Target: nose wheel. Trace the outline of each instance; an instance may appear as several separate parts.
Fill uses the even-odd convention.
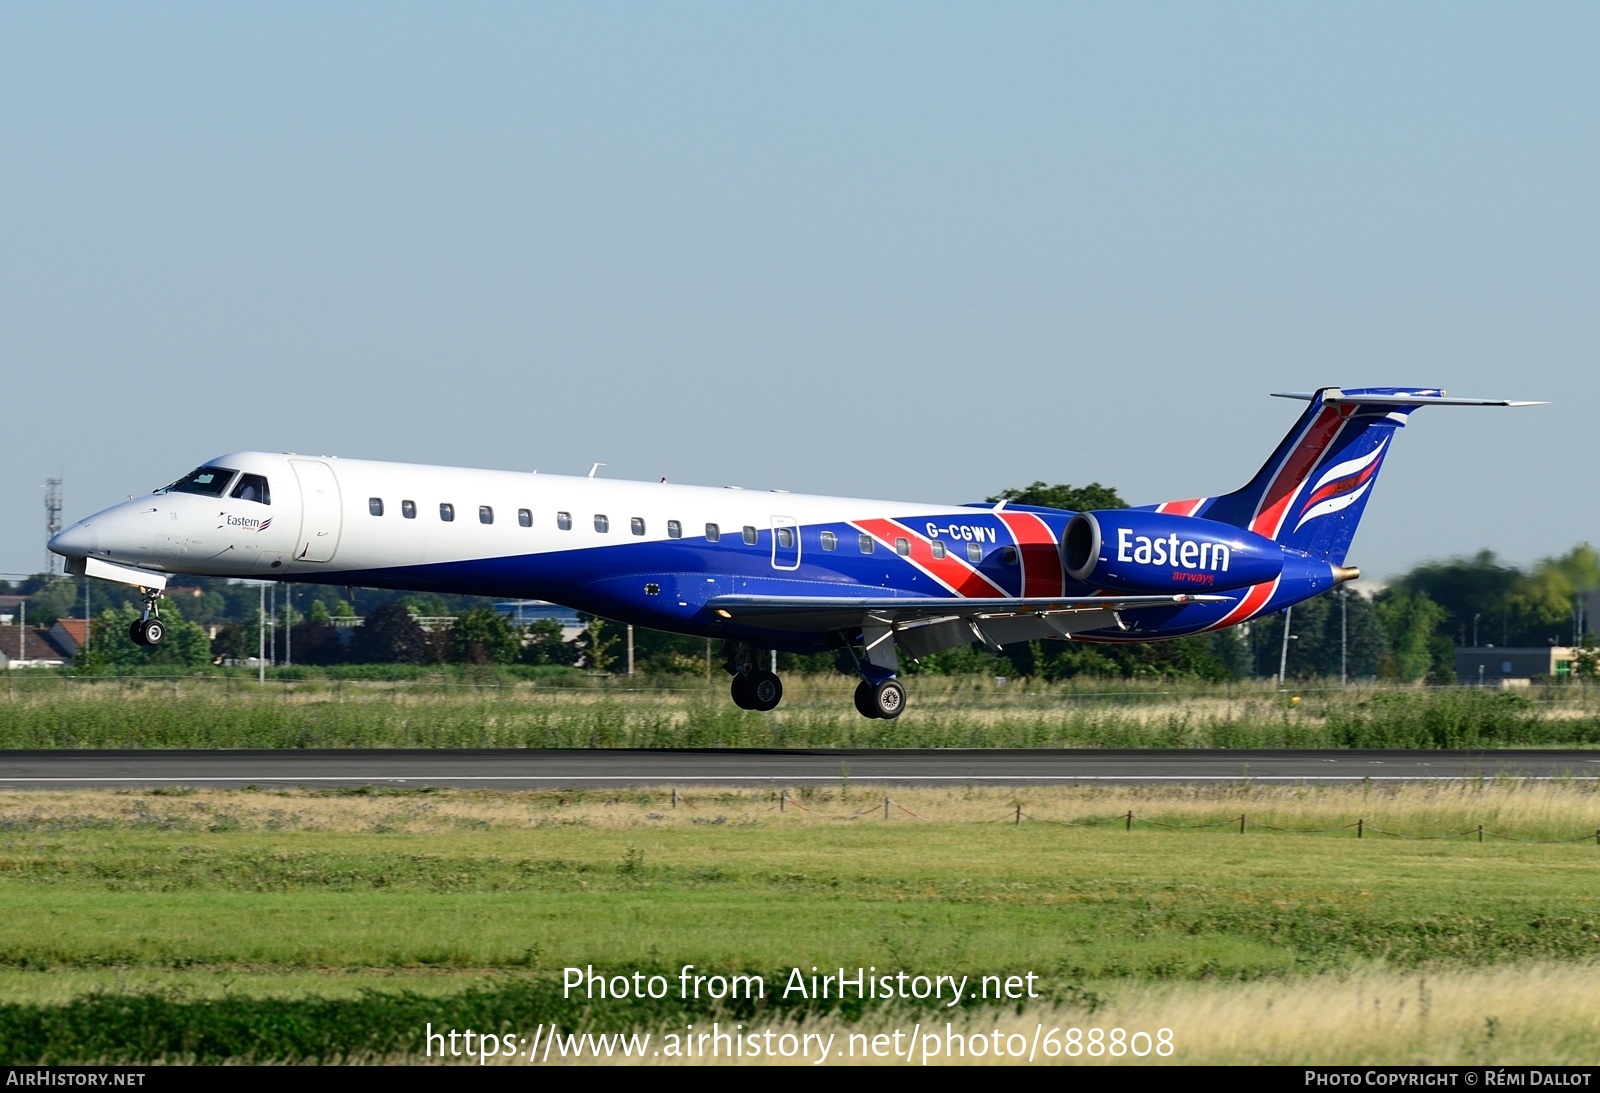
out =
[[[141,589],[145,603],[142,617],[130,624],[129,635],[132,641],[139,645],[150,647],[158,646],[165,637],[165,625],[157,614],[158,608],[159,590]]]

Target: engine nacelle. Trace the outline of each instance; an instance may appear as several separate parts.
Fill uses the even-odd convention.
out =
[[[1245,587],[1278,577],[1284,566],[1282,545],[1248,530],[1220,522],[1172,514],[1128,509],[1087,512],[1076,515],[1065,527],[1062,543],[1063,566],[1072,579],[1108,590],[1137,593],[1207,591]]]

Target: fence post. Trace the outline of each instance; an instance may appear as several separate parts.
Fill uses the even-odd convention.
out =
[[[1477,827],[1478,840],[1481,844],[1484,840],[1484,829],[1482,823]]]
[[[1245,814],[1241,814],[1239,821],[1239,832],[1241,835],[1245,833],[1246,819]]]
[[[786,804],[786,791],[780,791],[780,799],[778,804],[780,813],[786,812],[785,806]]]
[[[1133,817],[1133,815],[1131,808],[1126,815],[1126,830],[1131,832],[1131,828]],[[1600,842],[1600,832],[1597,832],[1597,842]]]
[[[671,791],[671,808],[676,809],[678,802],[678,792],[674,786]]]
[[[1014,823],[1019,826],[1022,816],[1022,808],[1020,804],[1017,804],[1015,811],[1015,818]]]
[[[1358,818],[1357,827],[1357,836],[1360,840],[1363,836],[1364,819]],[[1597,843],[1600,843],[1600,831],[1597,831]]]
[[[887,820],[890,818],[890,807],[891,803],[890,799],[886,797],[884,801],[884,819]]]

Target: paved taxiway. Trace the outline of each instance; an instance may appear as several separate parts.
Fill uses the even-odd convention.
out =
[[[849,780],[885,784],[1052,784],[1097,781],[1128,783],[1247,781],[1292,783],[1494,778],[1600,778],[1600,751],[1286,751],[982,750],[827,750],[805,751],[717,749],[709,750],[414,750],[0,751],[0,789],[133,788],[181,785],[222,787],[277,786],[433,785],[499,789],[663,785],[758,785]]]

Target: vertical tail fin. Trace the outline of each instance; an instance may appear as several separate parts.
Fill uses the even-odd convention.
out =
[[[1498,403],[1445,399],[1442,390],[1421,388],[1372,388],[1348,390],[1325,388],[1314,392],[1281,396],[1308,399],[1308,407],[1255,476],[1239,490],[1214,498],[1166,503],[1156,508],[1210,519],[1251,530],[1315,558],[1342,565],[1396,429],[1404,426],[1411,411],[1430,403],[1489,405]]]

